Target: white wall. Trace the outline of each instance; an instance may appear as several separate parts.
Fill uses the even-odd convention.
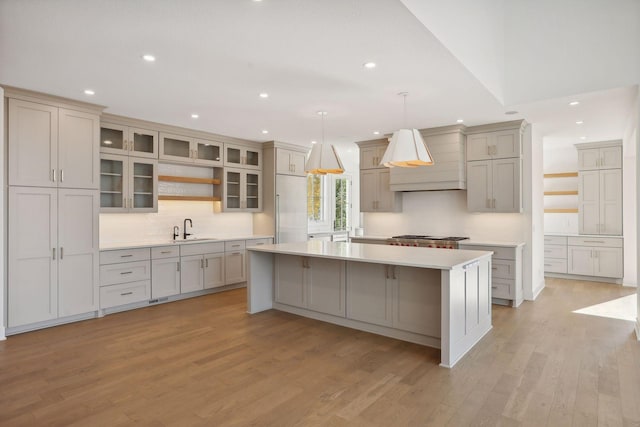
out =
[[[637,84],[640,71],[640,2],[636,0],[538,0],[534,1],[504,1],[504,62],[505,72],[504,100],[506,105],[511,105]]]
[[[551,143],[545,141],[543,145],[543,169],[545,174],[550,173],[575,172],[578,170],[577,151],[574,145]],[[578,213],[544,213],[544,233],[578,233]],[[560,178],[544,179],[544,191],[577,190],[578,186],[578,177],[573,178]],[[578,204],[578,196],[544,196],[544,208],[577,208]]]
[[[637,274],[638,255],[637,222],[637,186],[636,182],[637,168],[636,164],[637,152],[636,142],[638,138],[639,116],[637,101],[634,109],[632,109],[625,132],[623,139],[623,221],[624,253],[624,269],[623,284],[630,286],[638,286],[638,280]],[[640,92],[636,97],[640,99]]]
[[[173,226],[178,225],[182,234],[183,222],[184,218],[192,218],[193,227],[190,232],[195,236],[206,237],[218,237],[249,236],[253,234],[252,213],[214,213],[212,202],[159,201],[158,213],[114,214],[100,214],[100,244],[123,243],[152,240],[164,239],[168,241],[172,238]]]
[[[483,1],[469,0],[463,0],[444,2],[440,0],[400,0],[418,19],[501,103],[504,99],[504,66],[505,62],[504,47],[504,0],[487,0]]]
[[[527,127],[526,132],[529,132],[530,137],[525,133],[523,152],[523,207],[526,224],[523,230],[526,244],[523,253],[523,277],[524,299],[534,300],[544,287],[544,237],[543,154],[543,138],[534,125]]]
[[[7,195],[5,189],[4,177],[5,175],[5,152],[6,148],[5,143],[5,118],[4,105],[5,107],[4,90],[0,86],[0,174],[0,189],[2,189],[2,197],[0,197],[0,224],[3,224],[0,228],[0,275],[3,285],[0,294],[0,340],[5,340],[5,314],[4,310],[5,304],[6,285],[5,262],[5,249],[6,245],[5,232],[6,227],[4,217],[5,207],[5,203]]]

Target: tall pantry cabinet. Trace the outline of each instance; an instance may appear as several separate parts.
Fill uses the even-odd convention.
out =
[[[8,88],[5,92],[7,110],[8,180],[8,219],[7,306],[9,334],[64,321],[70,316],[79,316],[93,312],[98,309],[99,241],[98,217],[99,211],[99,117],[102,107]]]

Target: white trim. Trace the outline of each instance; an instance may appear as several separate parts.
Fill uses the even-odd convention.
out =
[[[6,340],[5,329],[5,327],[4,326],[0,326],[0,341]]]
[[[543,278],[539,284],[534,290],[531,298],[524,298],[530,301],[535,301],[538,297],[546,285],[544,278]]]
[[[636,337],[639,342],[640,340],[640,317],[638,317],[636,323],[635,327]]]
[[[589,276],[570,274],[559,273],[545,272],[545,276],[547,277],[565,279],[596,282],[616,284],[618,285],[622,285],[622,278],[617,279],[617,278],[598,277],[594,276]]]

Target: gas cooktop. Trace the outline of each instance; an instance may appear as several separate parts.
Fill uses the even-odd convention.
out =
[[[425,240],[440,240],[455,241],[459,241],[469,239],[468,237],[455,237],[451,236],[445,237],[438,236],[422,235],[400,235],[398,236],[393,236],[392,239],[402,239]]]
[[[450,236],[446,237],[423,235],[398,235],[386,240],[389,245],[403,246],[426,247],[437,248],[454,249],[458,249],[458,242],[464,240],[468,239],[468,237],[462,237]]]

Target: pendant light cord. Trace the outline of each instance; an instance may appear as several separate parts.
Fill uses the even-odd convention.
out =
[[[406,104],[407,92],[403,93],[403,124],[404,128],[407,128],[406,122],[407,123]]]

